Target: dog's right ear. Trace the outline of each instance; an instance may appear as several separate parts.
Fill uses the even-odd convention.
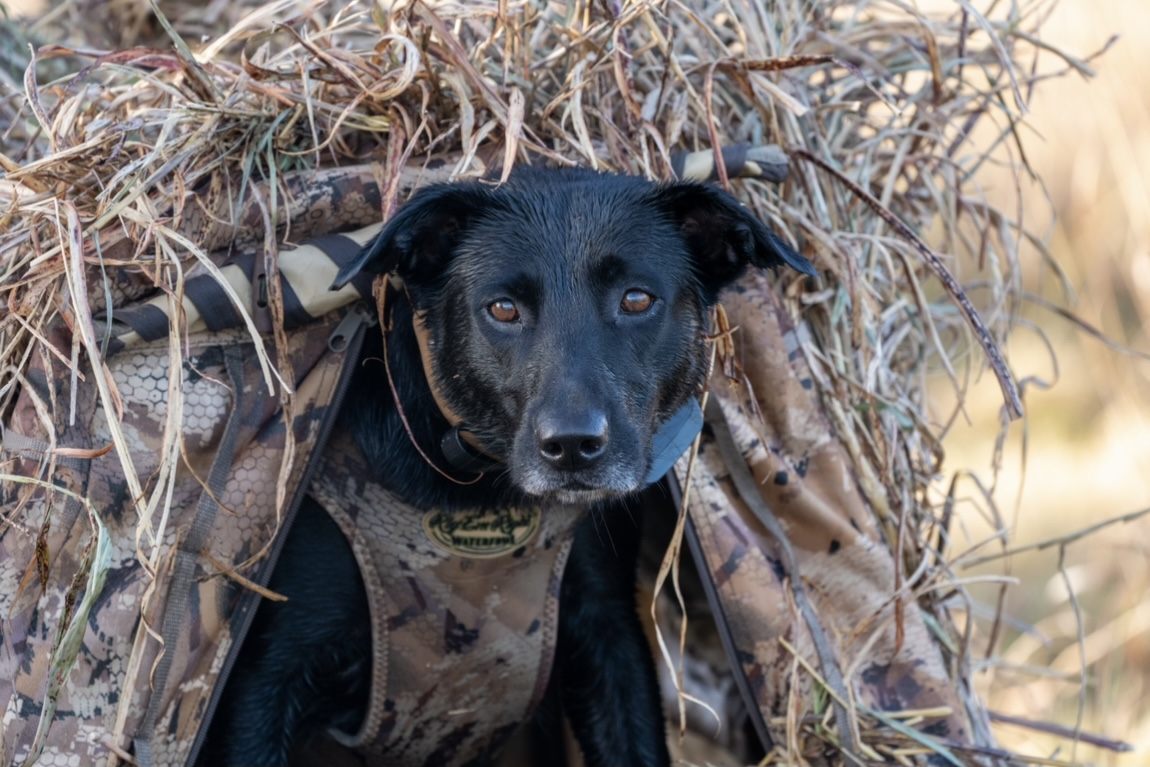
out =
[[[331,287],[332,291],[340,289],[360,273],[377,274],[393,272],[406,279],[427,279],[439,274],[449,261],[455,247],[466,228],[495,202],[490,188],[474,182],[431,186],[418,191],[388,222],[374,240],[367,244],[355,259],[341,267]]]
[[[678,227],[680,234],[693,257],[696,270],[709,302],[713,301],[720,291],[741,275],[748,265],[760,268],[773,268],[788,266],[808,275],[818,274],[812,264],[757,218],[731,195],[714,186],[692,182],[676,182],[656,188],[655,201]]]

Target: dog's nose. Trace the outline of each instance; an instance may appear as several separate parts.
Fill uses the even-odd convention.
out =
[[[607,419],[604,413],[592,411],[576,414],[565,414],[561,416],[543,416],[536,423],[535,434],[540,455],[554,467],[567,470],[580,470],[591,466],[605,454],[608,440],[607,429]]]

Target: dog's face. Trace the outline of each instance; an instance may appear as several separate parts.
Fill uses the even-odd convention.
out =
[[[653,434],[700,388],[706,370],[705,318],[720,290],[736,278],[749,262],[762,267],[788,263],[807,272],[812,268],[724,192],[694,184],[657,185],[637,178],[578,171],[518,171],[502,187],[468,183],[427,188],[413,197],[340,279],[345,281],[361,270],[398,273],[427,329],[435,383],[442,397],[489,452],[505,457],[512,481],[526,494],[569,503],[590,502],[640,489],[650,466]]]

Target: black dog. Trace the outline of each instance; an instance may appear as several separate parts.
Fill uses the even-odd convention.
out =
[[[414,197],[338,280],[344,283],[358,272],[398,274],[404,289],[393,298],[387,348],[368,349],[341,418],[382,484],[417,509],[537,504],[583,505],[594,509],[579,528],[562,583],[556,656],[547,695],[537,717],[545,729],[561,707],[570,720],[588,765],[666,765],[669,761],[653,663],[636,612],[634,584],[637,537],[630,502],[650,483],[655,437],[700,391],[706,368],[705,319],[718,294],[748,266],[771,267],[787,264],[813,274],[812,267],[726,193],[694,183],[656,185],[637,178],[586,171],[518,170],[501,187],[474,182],[426,188]],[[309,500],[301,510],[269,586],[290,600],[262,605],[216,715],[204,765],[285,765],[292,748],[325,729],[355,732],[365,714],[372,653],[367,598],[347,541],[321,508]],[[443,476],[474,477],[452,466],[439,446],[452,429],[443,409],[463,420],[471,445],[502,464],[468,485]],[[436,392],[428,385],[412,318],[424,323]],[[386,353],[394,384],[377,359]],[[438,472],[413,446],[414,441],[439,468]]]

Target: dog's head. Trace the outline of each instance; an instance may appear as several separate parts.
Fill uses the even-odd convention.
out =
[[[336,280],[339,286],[361,271],[398,274],[427,329],[434,376],[440,395],[491,453],[505,456],[512,481],[526,494],[568,502],[588,502],[640,489],[650,468],[653,436],[700,388],[706,368],[705,316],[720,292],[749,266],[772,267],[786,264],[812,274],[813,268],[729,195],[713,187],[690,183],[655,184],[638,178],[581,171],[520,170],[500,187],[474,182],[429,187],[417,193]]]

